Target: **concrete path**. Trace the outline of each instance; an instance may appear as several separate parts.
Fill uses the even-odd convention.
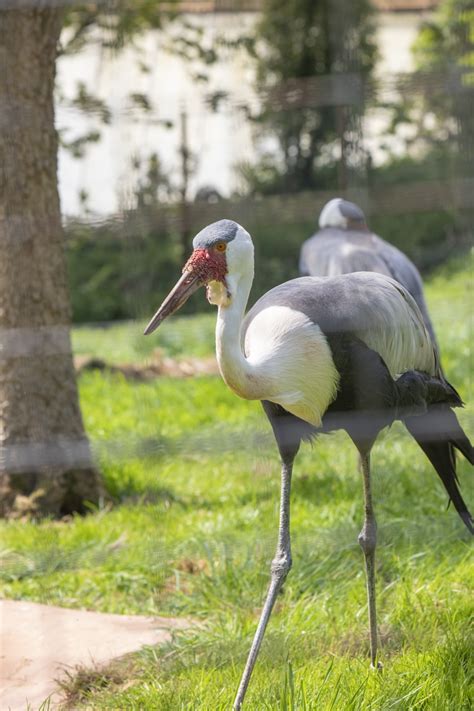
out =
[[[138,649],[144,645],[153,645],[166,642],[171,638],[171,630],[188,626],[187,621],[164,618],[115,615],[68,609],[22,601],[0,600],[0,710],[5,711],[36,711],[46,698],[50,696],[52,709],[60,699],[55,681],[66,668],[72,669],[78,664],[88,666],[100,664]]]

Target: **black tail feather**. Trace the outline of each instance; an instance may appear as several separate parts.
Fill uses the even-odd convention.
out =
[[[454,505],[459,515],[470,532],[474,535],[474,521],[462,497],[456,472],[455,448],[459,450],[470,463],[474,465],[474,449],[460,425],[454,412],[445,404],[429,408],[425,415],[410,417],[403,419],[406,427],[428,458],[440,477],[450,498]]]

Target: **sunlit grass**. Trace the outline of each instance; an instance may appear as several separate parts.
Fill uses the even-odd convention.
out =
[[[73,329],[72,336],[74,352],[78,355],[96,356],[110,363],[133,363],[145,361],[153,357],[155,351],[170,356],[191,356],[202,357],[214,353],[213,339],[214,335],[215,315],[209,306],[209,313],[193,316],[183,316],[170,319],[165,330],[161,329],[152,336],[144,337],[143,332],[147,322],[131,321],[92,326],[78,326]]]
[[[76,686],[71,707],[101,709],[225,710],[230,707],[266,590],[278,518],[279,472],[276,448],[259,404],[237,399],[217,377],[182,380],[160,379],[144,384],[132,384],[121,377],[88,372],[81,377],[80,388],[85,421],[114,503],[102,510],[64,522],[2,522],[1,592],[5,596],[110,612],[184,616],[198,623],[162,649],[147,649],[112,670],[100,670]],[[293,567],[272,618],[248,695],[247,709],[387,710],[466,711],[472,707],[473,679],[472,642],[469,633],[474,575],[469,536],[452,507],[446,510],[446,495],[433,469],[398,423],[380,437],[373,454],[374,492],[379,528],[377,579],[383,674],[370,672],[368,662],[367,616],[362,557],[357,541],[362,515],[361,483],[354,449],[342,433],[320,439],[313,448],[304,445],[296,463],[292,500]],[[472,335],[468,269],[459,269],[448,276],[437,275],[426,292],[442,348],[445,371],[468,404],[474,402],[470,369]],[[74,336],[82,351],[122,361],[136,359],[141,346],[128,325],[102,332],[82,329]],[[212,351],[212,316],[175,322],[174,355],[203,354]],[[472,472],[466,462],[460,462],[459,473],[465,499],[474,507]],[[469,435],[473,435],[473,405],[458,414]]]

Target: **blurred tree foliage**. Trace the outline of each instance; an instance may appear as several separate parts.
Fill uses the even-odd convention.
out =
[[[445,0],[440,4],[437,14],[433,19],[424,22],[413,48],[416,61],[419,69],[440,70],[449,70],[455,65],[463,71],[463,83],[474,86],[474,8],[472,0]]]
[[[432,91],[424,94],[423,108],[426,113],[431,112],[436,118],[435,130],[430,132],[433,137],[457,149],[457,162],[462,173],[472,174],[473,170],[472,162],[474,158],[474,123],[472,113],[474,102],[474,8],[472,0],[445,0],[441,4],[435,19],[423,25],[413,49],[419,71],[437,71],[452,76],[452,83],[447,92],[441,84],[438,91]]]
[[[148,64],[137,40],[147,31],[161,29],[171,20],[177,16],[178,0],[100,0],[99,2],[71,3],[64,15],[59,56],[77,53],[89,45],[95,45],[113,55],[132,45],[136,51],[136,60],[143,74],[153,71]],[[61,132],[60,138],[61,146],[70,151],[75,158],[82,158],[89,144],[100,142],[102,126],[111,124],[113,120],[113,113],[105,100],[98,97],[82,82],[77,82],[75,97],[65,97],[60,92],[60,88],[56,87],[56,101],[70,109],[80,112],[89,119],[89,126],[81,135],[70,138],[67,130]],[[129,110],[134,112],[136,117],[147,116],[152,113],[154,109],[147,95],[140,93],[132,92],[129,97]],[[155,122],[169,128],[169,122],[154,116]]]
[[[256,87],[262,101],[261,109],[254,118],[258,134],[268,149],[263,149],[260,161],[253,165],[241,165],[241,173],[251,193],[271,193],[290,192],[321,187],[347,187],[349,165],[361,160],[359,145],[360,121],[364,111],[364,85],[370,78],[376,57],[374,10],[369,0],[354,0],[348,3],[343,0],[264,0],[262,17],[256,28],[256,38],[252,50],[257,61]],[[328,87],[330,95],[325,103],[320,101],[321,87],[310,83],[316,78],[330,76],[336,81]],[[355,87],[360,95],[345,105],[344,99],[334,100],[338,79],[343,92],[348,96]],[[365,169],[365,156],[361,157]]]
[[[166,0],[166,2],[158,0],[99,0],[99,2],[71,3],[65,16],[63,26],[71,31],[62,37],[64,43],[61,49],[62,53],[74,53],[81,49],[88,43],[93,42],[98,44],[102,47],[114,51],[119,51],[129,44],[133,44],[142,33],[150,29],[160,29],[165,21],[175,15],[173,6],[177,6],[177,0]]]
[[[428,140],[428,148],[425,154],[425,162],[437,163],[444,177],[461,176],[473,178],[474,174],[474,123],[473,118],[474,94],[474,6],[472,0],[443,0],[434,18],[423,24],[413,49],[418,72],[422,74],[426,72],[439,73],[441,80],[438,85],[434,84],[430,90],[421,93],[421,114],[431,122],[429,126],[415,117],[415,125],[425,128],[425,137],[418,131],[418,139]],[[458,210],[454,216],[454,227],[451,231],[456,248],[463,241],[472,242],[472,228],[474,213],[474,205],[471,209]]]
[[[416,70],[406,87],[403,80],[398,84],[401,100],[391,107],[393,112],[392,129],[394,133],[401,124],[409,125],[413,128],[412,135],[406,141],[407,152],[417,160],[426,157],[431,167],[437,159],[440,174],[446,177],[450,175],[472,175],[472,164],[474,157],[474,123],[472,119],[472,107],[474,103],[474,8],[472,0],[443,0],[433,18],[423,23],[413,47]],[[418,90],[412,91],[415,83]]]

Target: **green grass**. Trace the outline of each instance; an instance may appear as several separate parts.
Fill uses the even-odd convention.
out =
[[[152,357],[155,351],[171,357],[182,356],[204,357],[213,353],[215,315],[209,307],[209,313],[195,316],[183,316],[170,319],[165,330],[161,329],[152,336],[146,338],[142,335],[147,322],[128,322],[111,323],[104,327],[99,324],[95,327],[79,326],[73,329],[72,339],[75,355],[89,355],[99,357],[110,363],[134,363],[146,361]]]
[[[81,377],[80,388],[85,421],[115,505],[68,521],[2,522],[1,594],[10,597],[111,612],[184,616],[200,624],[175,635],[172,642],[161,649],[149,648],[108,668],[84,673],[70,684],[71,708],[190,710],[217,711],[230,708],[264,597],[275,540],[278,513],[279,473],[276,448],[259,404],[237,399],[217,377],[182,380],[161,379],[145,384],[132,384],[120,377],[88,372]],[[399,424],[381,436],[373,453],[374,491],[379,528],[377,579],[383,674],[368,670],[367,614],[362,557],[357,541],[362,515],[361,480],[353,447],[342,433],[320,439],[313,449],[305,445],[296,461],[292,503],[292,542],[294,565],[275,610],[249,690],[246,708],[254,710],[384,710],[468,711],[473,705],[473,641],[469,628],[474,577],[469,535],[451,507],[446,511],[446,495],[434,471]],[[433,278],[426,291],[441,343],[445,372],[470,406],[458,415],[472,437],[474,396],[469,368],[472,338],[472,280],[468,269],[458,266]],[[146,359],[156,344],[172,355],[207,354],[212,348],[213,315],[168,322],[155,337],[144,339],[131,323],[103,331],[81,328],[74,333],[74,344],[82,351],[118,361]],[[472,470],[460,461],[459,473],[465,497],[474,508]]]

